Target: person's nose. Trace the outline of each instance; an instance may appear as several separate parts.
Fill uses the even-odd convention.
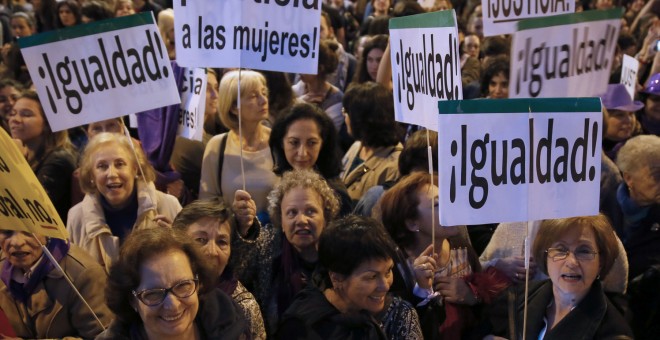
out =
[[[299,148],[298,152],[300,156],[306,156],[307,154],[307,147],[302,142]]]

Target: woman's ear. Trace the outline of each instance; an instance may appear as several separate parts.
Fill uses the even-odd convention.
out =
[[[334,288],[338,288],[342,286],[344,279],[345,279],[343,275],[338,273],[333,272],[329,272],[329,276],[331,281]]]
[[[623,179],[630,192],[630,189],[633,185],[633,176],[629,173],[631,172],[623,172]]]
[[[415,220],[410,219],[406,219],[405,221],[406,229],[412,232],[419,232],[420,228],[417,224]]]

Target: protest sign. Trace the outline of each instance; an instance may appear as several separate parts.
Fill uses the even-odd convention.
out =
[[[601,105],[599,98],[549,98],[545,99],[526,99],[447,101],[439,101],[439,127],[443,133],[439,134],[438,155],[441,160],[439,171],[440,222],[444,225],[475,224],[524,221],[597,214],[599,201],[602,127]]]
[[[639,67],[639,62],[635,58],[628,55],[623,55],[623,59],[621,76],[620,83],[625,85],[626,89],[630,96],[630,98],[634,100],[636,87],[638,80],[637,76]]]
[[[68,234],[61,219],[45,191],[27,162],[25,158],[9,135],[4,130],[0,128],[0,225],[5,229],[28,232],[67,240]]]
[[[317,73],[321,0],[198,0],[192,1],[174,0],[177,61],[181,66],[198,67],[239,67],[265,70],[311,74]]]
[[[511,55],[511,69],[509,83],[509,98],[564,97],[589,97],[604,93],[608,84],[619,32],[622,9],[613,9],[605,11],[596,10],[573,14],[559,15],[545,18],[525,20],[518,22],[518,30],[513,36]]]
[[[169,59],[152,14],[148,12],[131,16],[117,18],[44,33],[19,39],[19,44],[52,130],[57,131],[81,125],[160,107],[179,103],[179,96],[173,77]]]
[[[514,33],[516,30],[516,24],[519,20],[531,18],[545,17],[562,14],[573,13],[575,10],[575,0],[536,0],[532,1],[516,0],[481,0],[484,29],[484,36],[490,36]]]
[[[180,88],[181,104],[179,112],[179,116],[177,134],[186,138],[202,141],[206,98],[207,77],[205,68],[185,68],[183,72],[184,76],[183,81]]]
[[[438,100],[462,99],[462,89],[458,35],[456,25],[455,11],[441,11],[390,19],[390,37],[393,89],[395,109],[395,120],[402,122],[424,126],[433,131],[438,131],[436,113]]]

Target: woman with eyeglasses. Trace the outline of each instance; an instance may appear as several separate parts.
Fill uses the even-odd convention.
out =
[[[549,276],[549,280],[530,283],[527,304],[527,323],[525,336],[529,339],[632,339],[633,334],[627,322],[605,294],[601,285],[600,278],[608,274],[619,252],[615,235],[607,217],[601,214],[594,216],[576,217],[543,221],[533,245],[532,252],[540,270]],[[512,339],[522,338],[524,310],[524,287],[514,287],[492,308],[490,322],[490,333]],[[507,315],[509,311],[515,311],[515,315]]]
[[[149,230],[136,230],[126,240],[121,248],[119,258],[111,268],[106,291],[107,306],[115,313],[116,318],[107,330],[96,339],[149,339],[153,340],[182,339],[238,339],[246,337],[248,332],[245,320],[229,296],[215,288],[214,280],[216,275],[196,242],[182,231],[164,228]]]

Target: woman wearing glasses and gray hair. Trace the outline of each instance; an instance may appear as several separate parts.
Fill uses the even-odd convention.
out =
[[[618,254],[619,250],[614,232],[607,218],[602,214],[594,216],[577,217],[544,221],[539,230],[532,249],[532,254],[537,260],[539,269],[550,279],[529,284],[526,339],[632,339],[632,333],[627,322],[619,311],[605,295],[600,281],[610,270]],[[490,314],[490,339],[498,339],[493,334],[511,339],[522,338],[524,310],[524,286],[511,288],[498,304],[494,305]],[[507,315],[509,311],[515,311],[515,315]]]
[[[119,258],[111,267],[106,294],[107,305],[118,316],[108,329],[96,338],[100,339],[239,339],[247,337],[249,333],[245,320],[229,296],[215,288],[214,280],[216,275],[197,244],[183,232],[167,228],[157,228],[150,230],[136,230],[129,235],[120,249]]]

